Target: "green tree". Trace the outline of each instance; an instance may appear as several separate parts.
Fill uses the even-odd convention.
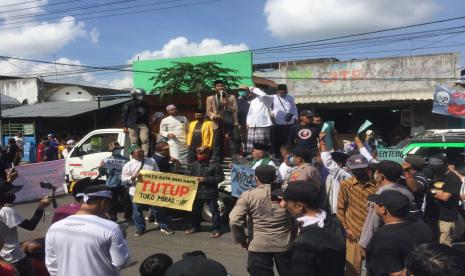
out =
[[[241,77],[236,76],[238,71],[233,69],[222,67],[220,63],[216,62],[206,62],[195,64],[184,62],[175,62],[174,66],[157,69],[155,75],[149,79],[153,80],[154,87],[151,92],[159,95],[162,97],[169,94],[174,95],[185,93],[195,93],[197,97],[198,107],[201,108],[203,104],[202,97],[211,92],[215,80],[220,79],[224,81],[226,87],[238,87]]]

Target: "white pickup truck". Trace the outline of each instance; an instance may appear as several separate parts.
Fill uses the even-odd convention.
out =
[[[128,150],[130,143],[128,134],[124,133],[122,128],[113,128],[109,129],[100,129],[92,131],[81,139],[70,152],[69,156],[65,161],[65,190],[68,191],[78,179],[88,177],[95,178],[99,177],[99,172],[98,168],[102,160],[106,157],[112,156],[108,148],[108,144],[117,140],[124,148],[121,155],[130,157]],[[234,204],[234,199],[230,196],[231,188],[229,174],[229,166],[225,166],[226,181],[219,184],[219,199],[218,203],[222,217],[226,219]],[[211,214],[205,204],[202,217],[206,220],[211,220]],[[186,174],[186,169],[178,171],[176,173]]]

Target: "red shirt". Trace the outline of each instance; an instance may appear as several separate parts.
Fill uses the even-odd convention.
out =
[[[16,270],[13,265],[10,264],[3,261],[0,261],[0,275],[5,276],[11,276],[18,275],[14,272],[16,272]]]
[[[46,146],[47,145],[45,145],[41,143],[37,146],[37,162],[43,162],[44,151]]]

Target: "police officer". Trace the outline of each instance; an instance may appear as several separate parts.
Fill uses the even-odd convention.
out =
[[[321,176],[319,171],[311,164],[313,156],[312,151],[306,147],[298,146],[294,148],[292,162],[295,168],[290,175],[289,182],[298,180],[309,181],[315,183],[320,187],[321,185]]]
[[[126,103],[122,106],[122,117],[123,131],[129,134],[131,144],[135,144],[140,145],[143,151],[145,156],[147,156],[149,152],[149,132],[148,125],[149,119],[148,115],[149,111],[147,105],[143,101],[145,94],[146,94],[144,90],[140,88],[133,88],[130,93],[132,100]]]
[[[230,214],[230,226],[233,236],[235,242],[239,244],[244,248],[248,250],[248,260],[247,269],[251,276],[257,275],[264,276],[273,275],[273,261],[280,275],[290,275],[290,247],[292,239],[291,230],[292,219],[289,213],[279,206],[278,201],[272,201],[271,194],[271,183],[275,182],[276,172],[275,167],[270,165],[260,165],[255,170],[255,180],[258,187],[245,192],[241,195]],[[249,231],[249,235],[246,235],[245,226],[246,221],[250,226]]]

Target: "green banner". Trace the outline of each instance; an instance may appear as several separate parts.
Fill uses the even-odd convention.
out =
[[[402,163],[404,160],[402,153],[403,149],[396,149],[382,148],[378,148],[377,151],[377,155],[378,153],[377,159],[381,161],[382,160],[390,160],[398,163]]]
[[[157,69],[170,67],[174,65],[175,62],[188,62],[194,64],[205,62],[216,62],[220,63],[222,67],[237,70],[236,76],[243,77],[240,83],[251,86],[253,85],[252,76],[252,53],[248,51],[224,54],[200,56],[174,58],[150,60],[135,61],[133,64],[134,73],[133,74],[133,79],[134,87],[142,88],[147,91],[151,91],[154,88],[153,81],[149,79],[154,76]]]

